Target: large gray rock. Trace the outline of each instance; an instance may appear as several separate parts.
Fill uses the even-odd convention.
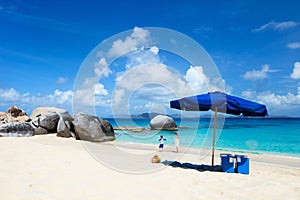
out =
[[[93,116],[82,113],[79,113],[74,115],[74,125],[76,137],[78,139],[91,141],[96,142],[110,141],[115,139],[115,134],[113,128],[109,122],[103,119]]]
[[[34,135],[41,135],[48,134],[48,131],[44,128],[39,126],[39,117],[38,117],[34,119],[30,122],[31,125],[34,129]]]
[[[178,128],[174,120],[170,117],[162,115],[156,115],[150,122],[150,128],[153,130],[178,130]]]
[[[38,125],[43,128],[45,128],[48,132],[49,133],[55,133],[57,130],[57,125],[60,117],[58,113],[51,111],[46,114],[47,115],[42,115],[38,117],[39,119],[39,123]]]
[[[34,127],[34,135],[43,135],[48,134],[48,132],[45,128],[39,127]]]
[[[9,123],[1,125],[0,126],[0,135],[3,136],[21,137],[28,136],[32,136],[34,133],[34,129],[29,123],[19,122],[9,122]]]
[[[31,119],[35,119],[34,118],[42,115],[46,115],[50,112],[55,112],[60,114],[64,113],[68,113],[69,112],[65,110],[60,108],[54,107],[37,107],[37,108],[33,110],[30,116]],[[69,114],[67,115],[70,117],[72,117]]]
[[[73,124],[73,117],[67,112],[69,111],[66,111],[58,113],[60,117],[57,127],[57,136],[62,137],[75,137],[75,132]]]
[[[71,132],[71,126],[73,121],[73,117],[66,110],[54,107],[38,107],[31,113],[30,117],[33,119],[32,122],[37,133],[43,134],[52,133],[57,133],[57,136],[62,137],[67,137],[74,136],[75,138],[75,134]],[[43,129],[47,129],[47,133],[44,132]]]
[[[67,138],[72,136],[71,134],[69,122],[68,121],[64,121],[63,117],[61,116],[58,122],[57,129],[57,136],[60,137],[67,137]]]
[[[55,107],[39,107],[35,109],[31,112],[30,118],[33,119],[40,116],[44,115],[48,115],[48,113],[54,112],[58,114],[62,117],[64,121],[68,121],[69,123],[70,124],[73,120],[72,116],[69,113],[69,112],[63,109]]]

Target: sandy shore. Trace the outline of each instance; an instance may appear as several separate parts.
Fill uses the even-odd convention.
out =
[[[300,193],[300,159],[265,155],[250,155],[250,175],[217,172],[213,172],[208,170],[200,171],[193,169],[187,169],[179,167],[173,167],[162,164],[153,164],[149,161],[154,154],[158,154],[163,161],[177,161],[194,165],[210,165],[210,155],[204,156],[207,152],[194,149],[180,149],[184,154],[177,154],[173,152],[173,147],[167,147],[164,152],[156,152],[156,146],[119,143],[114,142],[102,144],[96,144],[57,137],[53,135],[44,135],[24,138],[0,138],[0,196],[2,200],[18,199],[132,199],[221,199],[299,199]],[[217,152],[215,164],[220,165],[219,152]]]

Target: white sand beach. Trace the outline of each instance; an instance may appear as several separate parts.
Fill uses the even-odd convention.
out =
[[[39,136],[16,138],[0,137],[0,199],[6,200],[15,199],[94,199],[173,199],[275,199],[299,199],[300,193],[300,159],[266,155],[250,155],[250,175],[196,170],[150,163],[153,154],[158,154],[162,160],[176,161],[198,165],[210,165],[210,155],[202,159],[197,149],[189,149],[185,154],[176,154],[173,147],[167,146],[164,152],[156,152],[156,146],[148,145],[141,145],[111,142],[102,144],[96,144],[76,140],[57,137],[53,134]],[[219,152],[216,152],[216,164],[220,165]],[[96,157],[94,151],[103,153],[103,157]]]

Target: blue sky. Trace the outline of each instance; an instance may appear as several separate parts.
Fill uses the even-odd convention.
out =
[[[297,0],[274,1],[131,1],[66,1],[0,0],[0,69],[0,110],[4,111],[12,105],[16,105],[30,113],[32,109],[38,106],[55,106],[64,108],[72,112],[72,100],[74,93],[74,84],[79,69],[84,60],[93,49],[104,40],[124,31],[131,30],[133,34],[143,34],[148,33],[144,27],[160,27],[174,30],[183,33],[198,42],[208,53],[214,61],[221,75],[220,80],[228,93],[266,104],[271,115],[277,115],[300,116],[300,17],[299,10],[300,4]],[[117,96],[119,97],[121,87],[127,88],[130,95],[127,110],[117,109],[121,113],[139,113],[153,111],[176,112],[168,109],[168,100],[189,93],[181,93],[175,96],[166,92],[162,87],[156,84],[156,80],[174,81],[178,90],[185,89],[178,86],[180,80],[193,87],[197,87],[194,92],[206,92],[207,88],[202,88],[203,81],[209,84],[211,88],[221,90],[205,73],[204,66],[192,66],[185,60],[161,50],[157,53],[154,44],[152,51],[148,49],[144,51],[137,50],[129,55],[123,55],[105,70],[107,74],[91,86],[91,90],[86,92],[82,98],[82,105],[87,104],[94,96],[97,114],[101,116],[110,116]],[[127,84],[120,82],[120,78],[129,82],[135,83],[132,78],[124,76],[129,70],[136,69],[141,65],[148,66],[151,70],[150,62],[155,64],[154,75],[142,74],[154,83],[135,90]],[[174,75],[165,69],[173,69],[182,76],[177,80],[167,79]],[[97,74],[96,63],[91,69]],[[126,38],[120,38],[122,42],[126,45]],[[145,38],[141,36],[139,42],[143,42]],[[129,71],[134,75],[138,71]],[[138,62],[140,57],[144,63]]]

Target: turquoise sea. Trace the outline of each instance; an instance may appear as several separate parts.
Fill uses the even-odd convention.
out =
[[[282,155],[286,155],[296,157],[300,157],[300,118],[226,118],[217,120],[217,131],[216,150],[229,150],[252,153],[260,153]],[[203,118],[199,119],[175,119],[177,125],[183,127],[177,131],[180,138],[180,146],[188,146],[198,148],[211,148],[212,144],[213,126],[213,121],[209,118]],[[107,119],[114,127],[119,126],[138,126],[146,128],[146,130],[139,133],[135,133],[128,131],[116,131],[116,141],[151,144],[158,145],[158,140],[160,135],[164,135],[167,140],[166,145],[174,145],[174,131],[150,131],[150,119],[113,119],[109,118]]]

